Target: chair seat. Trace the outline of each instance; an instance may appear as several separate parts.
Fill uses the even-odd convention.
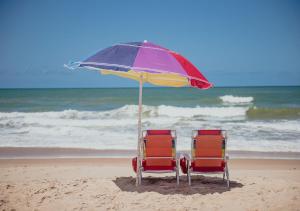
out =
[[[172,171],[176,169],[176,160],[174,159],[171,160],[171,165],[147,165],[147,163],[145,159],[143,159],[142,164],[143,170],[146,171]],[[137,157],[136,157],[132,159],[132,166],[134,171],[136,172],[137,168]]]
[[[143,170],[146,171],[171,171],[175,170],[175,166],[143,166]]]
[[[224,167],[193,167],[192,170],[194,172],[222,172],[224,171]]]
[[[221,166],[195,166],[195,162],[193,161],[192,160],[191,166],[191,170],[195,172],[224,172],[226,162],[224,161],[221,162]]]

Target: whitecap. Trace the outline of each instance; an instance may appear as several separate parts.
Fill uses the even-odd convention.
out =
[[[235,96],[231,95],[226,95],[219,97],[222,101],[223,103],[228,104],[248,104],[253,102],[254,98],[252,96],[248,97]]]

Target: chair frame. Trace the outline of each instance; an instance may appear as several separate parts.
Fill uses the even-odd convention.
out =
[[[226,155],[227,149],[227,132],[224,130],[220,130],[225,140],[225,143],[224,154],[222,158],[216,157],[204,157],[194,158],[192,154],[191,152],[191,158],[189,156],[185,156],[187,160],[187,172],[188,182],[190,186],[191,184],[191,174],[223,174],[223,182],[226,176],[227,187],[230,188],[229,172],[228,163],[229,157],[230,156]],[[201,171],[193,171],[191,165],[192,161],[196,160],[200,160],[201,159],[220,159],[225,161],[225,164],[224,171],[215,171],[211,172]],[[192,153],[193,147],[193,142],[196,136],[195,134],[198,133],[199,130],[194,130],[192,131],[191,142],[191,151]]]
[[[144,168],[141,163],[140,167],[139,172],[140,170],[140,177],[139,179],[141,183],[142,179],[142,173],[171,173],[175,172],[176,174],[177,185],[179,185],[179,160],[180,156],[177,153],[177,139],[176,130],[169,130],[171,131],[171,135],[175,143],[175,156],[169,157],[149,157],[152,159],[159,159],[166,158],[175,159],[176,163],[176,165],[175,170],[144,170]],[[142,150],[142,157],[141,161],[142,163],[142,160],[149,158],[144,156],[143,150],[145,146],[144,147],[144,142],[143,140],[141,146],[142,147],[141,152]],[[144,141],[144,139],[146,135],[148,130],[143,130],[142,133],[142,137]]]

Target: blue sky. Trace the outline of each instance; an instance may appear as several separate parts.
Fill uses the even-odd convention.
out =
[[[184,1],[129,1],[55,0],[26,0],[22,1],[6,0],[0,0],[0,88],[63,87],[116,87],[137,86],[137,82],[113,76],[102,76],[90,71],[70,71],[62,67],[64,63],[81,60],[95,52],[118,42],[141,41],[145,39],[181,53],[196,65],[208,79],[217,86],[286,85],[300,85],[300,1],[281,0],[237,1],[228,0]]]

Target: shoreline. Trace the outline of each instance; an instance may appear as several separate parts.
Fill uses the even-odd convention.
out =
[[[35,158],[15,159],[9,159],[11,158],[4,159],[0,159],[0,168],[11,167],[26,167],[30,166],[43,167],[56,166],[54,167],[65,166],[73,167],[76,166],[99,167],[105,167],[116,168],[120,167],[125,168],[129,170],[129,174],[135,177],[136,174],[133,171],[131,163],[131,158],[99,158],[82,157],[78,158],[47,158],[39,159]],[[279,170],[277,171],[286,170],[300,170],[300,160],[276,159],[244,159],[238,158],[233,160],[229,160],[229,170],[265,170],[266,168],[269,170]],[[173,175],[171,174],[145,174],[145,176],[149,175],[153,176],[164,177],[164,175]],[[180,169],[180,176],[186,176],[181,171]]]
[[[103,149],[81,148],[71,148],[49,147],[0,147],[0,159],[36,159],[59,158],[131,158],[136,156],[136,150],[108,149]],[[300,160],[300,152],[273,152],[251,151],[228,150],[228,154],[230,159],[279,159],[296,160]],[[190,150],[179,150],[178,153],[186,153],[190,154]]]

